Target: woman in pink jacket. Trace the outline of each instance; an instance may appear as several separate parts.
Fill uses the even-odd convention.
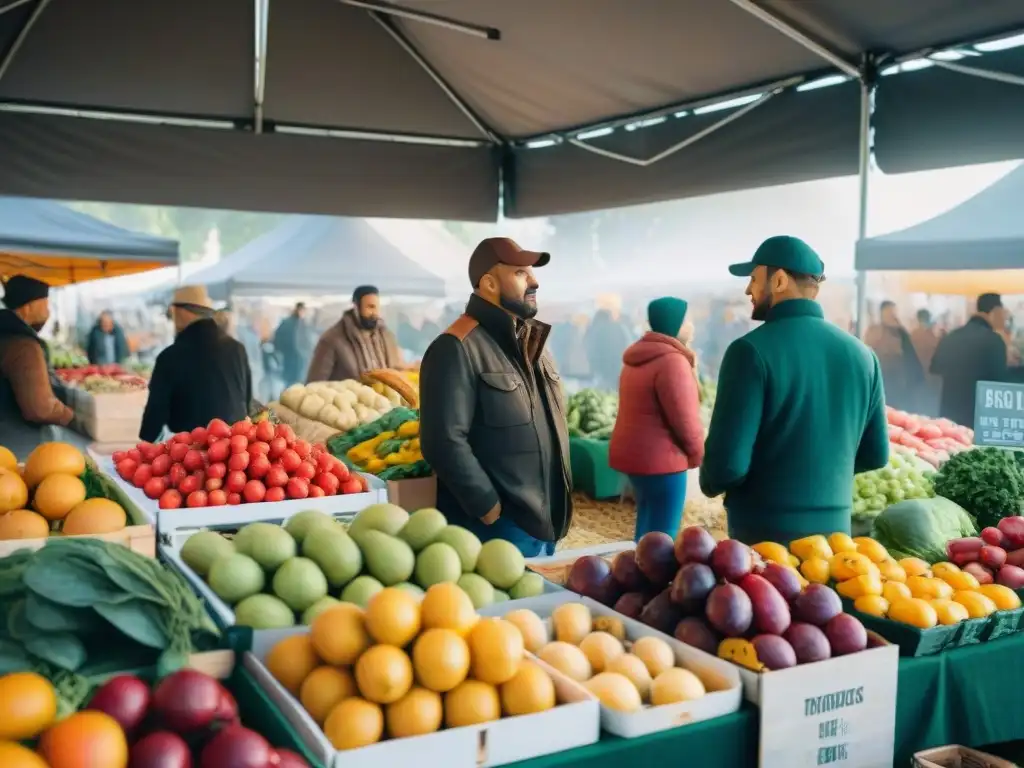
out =
[[[686,470],[699,467],[704,455],[704,431],[700,416],[694,353],[679,339],[688,305],[679,298],[667,297],[654,300],[648,305],[648,318],[651,330],[625,351],[619,383],[619,410],[610,443],[610,466],[630,477],[637,503],[636,540],[649,531],[663,531],[674,538],[680,525],[686,493]]]

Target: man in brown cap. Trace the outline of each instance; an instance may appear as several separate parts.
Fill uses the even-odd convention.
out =
[[[469,262],[469,278],[474,291],[463,315],[429,345],[420,370],[421,441],[424,457],[434,469],[438,480],[438,507],[452,523],[466,527],[484,540],[500,538],[513,542],[526,557],[550,555],[569,529],[572,513],[569,445],[561,383],[551,357],[544,348],[551,327],[535,319],[538,282],[533,271],[551,260],[548,253],[525,251],[509,238],[488,238],[478,245]]]
[[[49,319],[48,284],[23,275],[16,275],[3,282],[3,305],[7,308],[0,310],[0,442],[22,460],[44,439],[42,429],[46,426],[66,427],[73,421],[74,413],[57,395],[67,397],[71,394],[62,388],[55,392],[50,370],[48,346],[38,335]]]

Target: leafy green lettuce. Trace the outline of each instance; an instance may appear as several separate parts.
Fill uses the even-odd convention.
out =
[[[946,560],[946,544],[949,540],[977,535],[977,530],[971,518],[963,508],[946,498],[937,496],[933,498],[906,500],[889,506],[874,521],[874,538],[884,545],[891,554],[895,551],[903,556],[918,557],[930,563]]]

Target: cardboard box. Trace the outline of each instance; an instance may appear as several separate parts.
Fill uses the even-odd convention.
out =
[[[436,507],[437,499],[437,480],[435,475],[424,478],[409,479],[387,482],[387,494],[389,502],[403,508],[410,513],[420,509]]]
[[[1004,759],[972,749],[958,745],[951,745],[916,752],[912,759],[912,768],[1018,768],[1016,764]]]
[[[429,735],[383,741],[367,747],[339,752],[328,742],[321,729],[300,706],[293,696],[270,675],[262,661],[270,649],[283,638],[308,631],[307,627],[254,631],[252,651],[244,655],[243,663],[276,703],[304,742],[315,745],[314,754],[330,768],[395,768],[399,766],[416,766],[420,768],[487,768],[530,759],[595,743],[600,737],[598,702],[586,689],[539,660],[533,660],[544,667],[555,684],[558,706],[545,712],[506,718],[478,725],[441,730]]]
[[[626,713],[601,706],[601,725],[604,730],[621,737],[632,738],[711,719],[738,711],[742,700],[742,687],[735,665],[687,645],[652,628],[628,618],[597,602],[567,591],[562,591],[537,597],[487,606],[479,611],[482,616],[502,616],[513,609],[529,609],[548,620],[555,608],[565,603],[580,602],[588,606],[592,615],[614,616],[621,619],[625,628],[627,639],[632,640],[645,636],[655,636],[665,641],[675,653],[677,664],[695,673],[705,685],[707,695],[697,700],[653,707],[646,706],[638,712]]]
[[[135,390],[122,392],[93,394],[80,390],[76,390],[76,414],[87,435],[98,442],[138,441],[143,414],[148,397],[148,390]]]

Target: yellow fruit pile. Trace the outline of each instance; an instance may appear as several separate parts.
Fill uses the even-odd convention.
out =
[[[952,625],[968,619],[984,618],[998,610],[1011,610],[1021,607],[1021,600],[1011,588],[995,584],[980,585],[973,575],[948,562],[938,563],[933,566],[917,558],[893,559],[881,543],[868,537],[851,538],[843,533],[834,533],[827,537],[816,535],[790,542],[789,551],[779,543],[763,542],[753,547],[764,559],[790,566],[794,556],[800,560],[799,571],[809,581],[823,584],[834,583],[836,591],[843,597],[853,601],[857,611],[926,629],[939,625]]]
[[[387,588],[372,596],[365,610],[347,602],[327,609],[314,620],[308,634],[294,634],[274,645],[264,661],[271,674],[290,691],[322,729],[327,739],[339,751],[367,746],[386,738],[400,738],[428,734],[440,729],[474,725],[504,717],[545,711],[557,705],[554,682],[538,664],[525,658],[523,633],[513,621],[478,617],[467,594],[454,583],[440,583],[429,588],[421,600],[402,589]]]
[[[689,670],[677,666],[675,654],[666,641],[653,636],[645,636],[630,642],[626,637],[624,625],[620,619],[607,616],[593,616],[586,604],[573,602],[557,606],[551,616],[554,640],[550,640],[546,626],[534,612],[522,608],[507,614],[504,619],[520,628],[529,651],[568,677],[581,683],[607,707],[624,712],[636,712],[646,703],[655,706],[692,700],[705,696],[706,688],[700,678]]]
[[[45,538],[56,528],[68,535],[101,534],[122,530],[127,523],[127,513],[118,503],[102,498],[87,499],[87,490],[80,477],[86,470],[85,458],[79,450],[69,444],[55,442],[40,444],[26,459],[24,470],[20,471],[12,453],[0,446],[0,540]]]

